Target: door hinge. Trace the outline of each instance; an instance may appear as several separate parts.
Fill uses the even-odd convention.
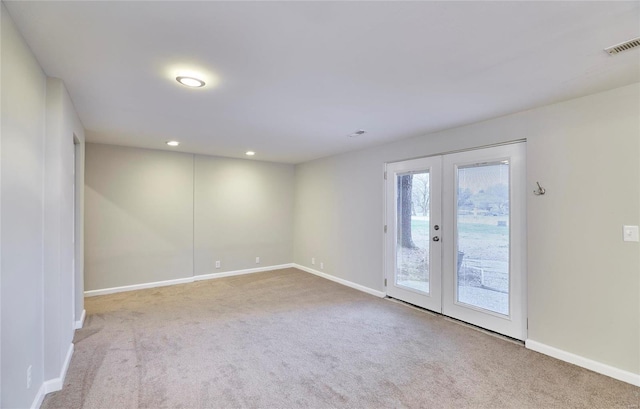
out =
[[[387,180],[387,171],[385,171],[384,174],[384,180]]]
[[[386,288],[387,284],[387,280],[385,277],[384,281],[384,285]]]
[[[384,233],[387,233],[387,225],[384,225]]]
[[[526,328],[528,331],[528,319],[527,317],[526,324]]]

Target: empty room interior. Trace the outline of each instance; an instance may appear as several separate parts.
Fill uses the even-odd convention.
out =
[[[640,1],[507,2],[448,2],[56,1],[1,1],[0,272],[0,408],[640,408]]]

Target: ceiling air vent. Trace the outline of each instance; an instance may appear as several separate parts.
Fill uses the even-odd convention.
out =
[[[604,49],[608,54],[613,55],[626,51],[639,47],[640,47],[640,37],[632,39],[616,45],[614,45]]]
[[[358,130],[348,135],[350,137],[356,137],[364,134],[368,131],[362,129],[358,129]]]

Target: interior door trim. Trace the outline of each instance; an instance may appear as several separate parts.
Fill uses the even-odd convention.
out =
[[[436,156],[445,156],[447,155],[465,152],[474,151],[496,147],[505,146],[522,143],[526,143],[526,138],[519,139],[503,142],[492,144],[483,145],[475,147],[458,149],[456,150],[444,151],[427,155],[413,157],[385,162],[384,166],[384,171],[386,172],[387,165],[413,160],[435,157]]]

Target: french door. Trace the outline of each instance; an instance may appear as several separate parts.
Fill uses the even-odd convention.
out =
[[[387,295],[436,312],[521,340],[526,337],[525,284],[525,143],[507,145],[387,164],[386,197],[386,222],[387,226],[385,267]]]

